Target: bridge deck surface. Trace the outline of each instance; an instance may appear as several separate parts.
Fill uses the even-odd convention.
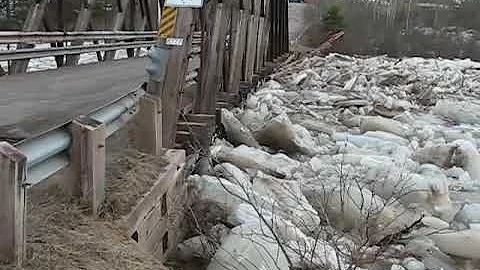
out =
[[[87,113],[127,93],[145,81],[147,75],[145,70],[146,58],[128,59],[64,68],[33,73],[0,77],[0,137],[31,137],[55,126],[66,122],[79,115]]]

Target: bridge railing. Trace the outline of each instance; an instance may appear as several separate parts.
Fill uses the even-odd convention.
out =
[[[32,32],[10,31],[2,31],[0,34],[0,44],[30,43],[28,44],[39,43],[64,42],[81,41],[91,41],[114,40],[145,39],[156,39],[157,35],[156,31],[99,31],[73,32]]]
[[[55,56],[73,55],[77,55],[87,53],[107,51],[114,51],[126,49],[133,49],[144,48],[149,47],[157,43],[156,41],[134,41],[132,42],[120,42],[116,43],[96,44],[63,47],[45,48],[20,49],[14,50],[10,50],[0,51],[0,61],[7,61],[39,58]]]
[[[112,51],[137,49],[142,48],[147,48],[159,42],[155,40],[159,34],[154,31],[137,32],[129,31],[119,31],[115,32],[103,31],[93,31],[89,32],[0,32],[0,44],[23,44],[16,49],[0,51],[0,61],[10,61],[31,59],[49,57],[61,57],[69,55],[78,55],[86,53],[113,52]],[[59,42],[66,43],[71,42],[74,44],[80,42],[91,41],[95,42],[94,44],[70,45],[58,47],[42,48],[35,48],[34,44],[54,43]],[[193,44],[198,46],[200,39],[197,32],[194,36]],[[100,56],[99,61],[106,60]],[[98,41],[105,41],[99,45]],[[16,73],[14,69],[10,73]]]

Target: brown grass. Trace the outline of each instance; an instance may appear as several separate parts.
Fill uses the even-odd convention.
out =
[[[24,269],[90,269],[94,270],[127,269],[166,269],[161,263],[151,256],[141,251],[133,240],[129,239],[119,227],[115,225],[115,220],[129,213],[140,197],[149,190],[167,163],[160,157],[155,157],[143,154],[133,150],[126,150],[108,155],[107,190],[107,200],[102,206],[102,218],[94,219],[85,205],[77,199],[63,195],[60,189],[55,187],[43,188],[33,188],[29,191],[27,225],[27,260]]]
[[[111,154],[107,163],[107,173],[106,177],[108,181],[106,185],[106,201],[100,208],[101,217],[114,220],[129,214],[140,198],[147,193],[157,180],[159,174],[164,171],[165,167],[169,162],[162,158],[162,153],[158,156],[148,155],[132,149],[126,149],[121,151],[117,151]]]

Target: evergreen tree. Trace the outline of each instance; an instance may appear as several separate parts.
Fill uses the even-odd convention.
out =
[[[328,32],[335,31],[342,29],[345,25],[344,18],[342,14],[341,15],[341,10],[339,6],[337,5],[331,5],[328,9],[323,15],[322,17],[322,21],[324,26]]]
[[[35,4],[36,0],[0,0],[0,30],[21,30],[23,23],[28,15],[30,8]]]

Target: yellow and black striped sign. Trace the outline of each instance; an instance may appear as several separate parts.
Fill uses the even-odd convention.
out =
[[[164,7],[162,10],[162,17],[160,22],[160,26],[159,35],[162,38],[168,38],[173,36],[174,34],[177,16],[178,11],[177,8],[169,7]]]

